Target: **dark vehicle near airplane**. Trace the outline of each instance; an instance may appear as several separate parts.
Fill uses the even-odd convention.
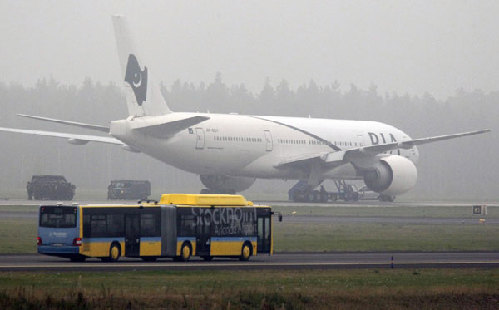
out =
[[[127,200],[136,199],[146,199],[151,193],[151,186],[150,181],[146,180],[112,180],[110,185],[108,187],[108,199],[129,199]]]
[[[33,175],[31,181],[27,181],[27,195],[29,200],[35,199],[38,200],[72,200],[75,194],[76,186],[68,182],[64,176],[60,175]]]

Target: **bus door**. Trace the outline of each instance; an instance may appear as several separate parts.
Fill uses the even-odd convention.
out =
[[[140,214],[125,214],[125,254],[127,257],[134,257],[140,256]]]
[[[211,227],[210,222],[206,222],[203,220],[201,220],[201,223],[197,226],[196,230],[197,234],[196,239],[196,255],[199,256],[206,256],[210,255],[210,251],[211,239],[210,241],[211,233]]]
[[[271,243],[271,214],[269,209],[265,209],[261,210],[257,210],[257,253],[270,253]]]

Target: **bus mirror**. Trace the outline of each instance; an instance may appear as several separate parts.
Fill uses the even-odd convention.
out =
[[[283,217],[281,212],[280,214],[279,212],[278,217],[279,222],[282,222]]]

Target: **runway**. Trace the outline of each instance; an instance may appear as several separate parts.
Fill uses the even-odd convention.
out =
[[[387,253],[281,253],[270,256],[265,255],[252,257],[249,262],[242,262],[236,259],[218,259],[208,262],[195,258],[188,262],[174,262],[170,259],[160,259],[155,262],[144,262],[139,259],[122,258],[117,263],[104,263],[97,259],[90,259],[83,263],[74,263],[66,259],[35,254],[17,255],[0,255],[0,272],[27,271],[70,271],[87,272],[110,271],[161,270],[194,270],[261,269],[331,269],[354,268],[392,268],[392,263],[394,268],[464,268],[468,267],[485,268],[499,268],[499,252],[471,252],[455,253],[451,252],[439,253]]]

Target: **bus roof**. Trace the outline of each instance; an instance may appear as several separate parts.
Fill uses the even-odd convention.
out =
[[[162,194],[159,204],[191,205],[203,205],[226,206],[253,206],[252,202],[247,200],[241,195],[212,194]]]
[[[93,204],[82,204],[72,203],[72,207],[77,207],[77,206],[86,208],[88,207],[92,208],[127,207],[158,207],[166,205],[176,205],[184,207],[187,206],[244,206],[265,207],[269,206],[264,206],[254,205],[253,202],[247,200],[241,195],[211,194],[163,194],[159,202],[153,202],[149,201],[135,204],[99,204],[101,203]],[[58,204],[53,206],[71,207],[69,205]],[[45,207],[49,205],[41,205]]]

